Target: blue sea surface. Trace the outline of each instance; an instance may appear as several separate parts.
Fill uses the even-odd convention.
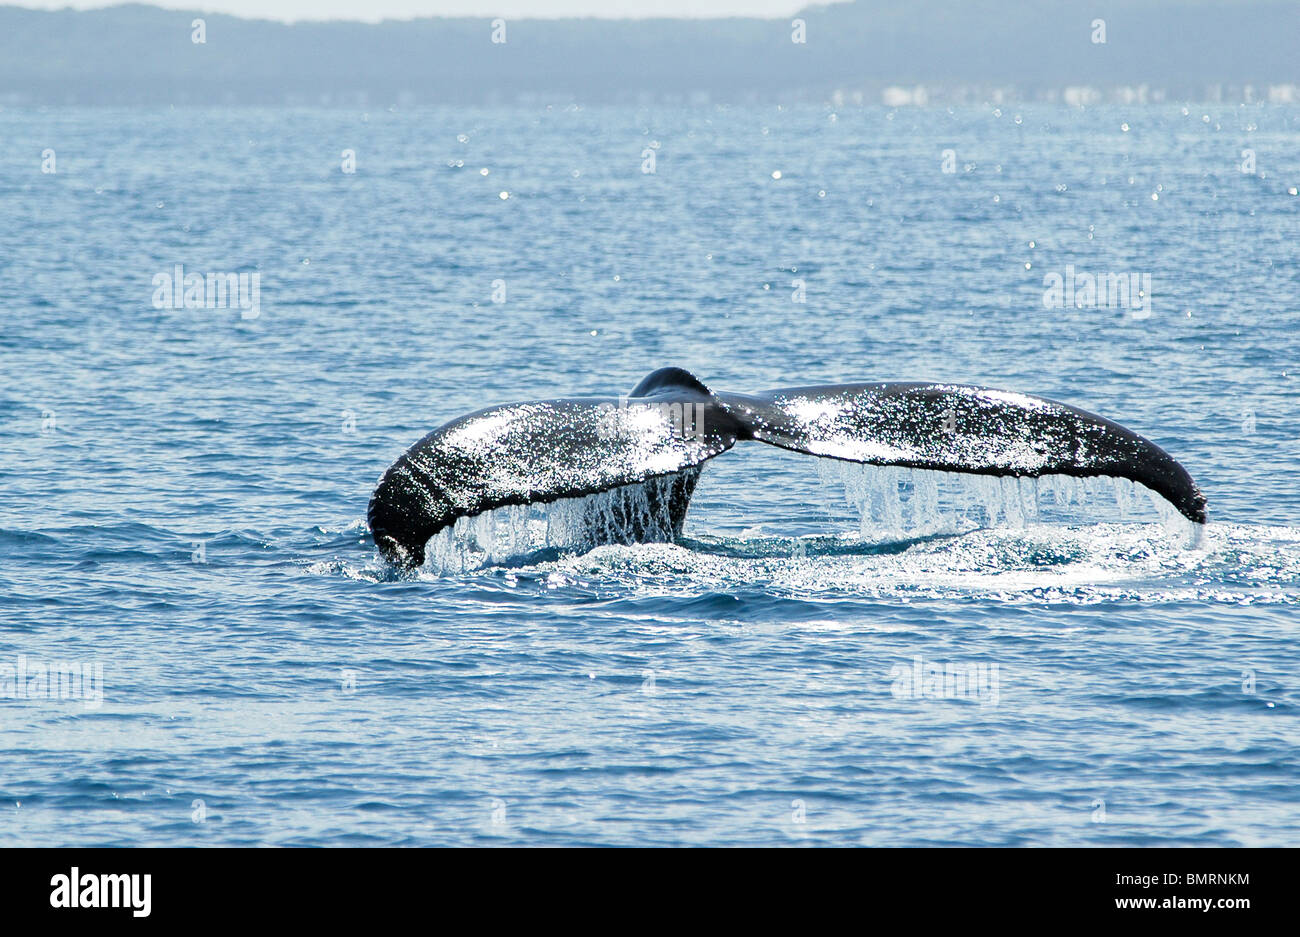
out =
[[[815,108],[125,109],[0,109],[0,843],[7,845],[1032,845],[1251,846],[1300,844],[1300,523],[1297,373],[1300,369],[1300,107],[1178,104],[1124,107]],[[492,404],[553,396],[626,393],[649,371],[669,364],[727,391],[877,379],[956,380],[1035,393],[1098,412],[1151,438],[1186,466],[1207,494],[1211,521],[1198,543],[1146,513],[1118,515],[1103,499],[1071,521],[975,526],[944,534],[873,533],[805,456],[745,443],[706,467],[682,542],[541,554],[471,572],[398,574],[379,561],[363,517],[378,476],[409,444],[449,418]],[[259,273],[259,308],[157,308],[155,276],[186,272]],[[1046,274],[1149,274],[1148,305],[1044,305]],[[102,699],[52,698],[16,675],[65,661],[102,667]],[[980,675],[965,690],[931,668]]]

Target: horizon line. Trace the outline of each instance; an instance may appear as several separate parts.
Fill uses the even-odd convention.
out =
[[[412,23],[431,20],[464,20],[489,22],[496,18],[504,18],[511,22],[554,22],[573,21],[648,22],[677,20],[695,22],[742,20],[781,21],[812,9],[853,4],[858,0],[825,0],[819,3],[794,1],[790,13],[707,12],[696,15],[686,12],[640,15],[626,13],[610,14],[599,12],[540,14],[536,13],[487,12],[483,13],[438,13],[403,15],[387,15],[371,18],[362,18],[355,15],[323,16],[308,14],[301,16],[281,16],[265,13],[249,14],[202,8],[202,0],[195,4],[146,2],[138,0],[107,0],[78,6],[65,2],[58,5],[39,6],[10,0],[0,3],[0,9],[19,9],[27,12],[51,14],[90,13],[135,7],[210,17],[219,16],[249,22],[260,22],[291,26],[299,24],[347,24],[373,26],[388,23]]]

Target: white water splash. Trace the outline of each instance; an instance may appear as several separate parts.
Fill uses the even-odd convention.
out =
[[[1042,524],[1093,524],[1116,519],[1137,525],[1158,521],[1172,545],[1184,548],[1199,546],[1204,529],[1186,520],[1162,497],[1128,480],[1106,477],[1079,479],[1060,475],[1037,478],[1012,478],[864,465],[836,460],[816,460],[824,491],[840,496],[858,515],[858,540],[867,543],[881,543],[988,528],[1021,530]],[[674,540],[669,505],[674,476],[670,475],[580,498],[566,499],[548,504],[509,506],[462,519],[428,540],[424,570],[435,575],[460,574],[503,563],[545,549],[584,552],[605,544],[664,543]]]
[[[821,460],[816,467],[824,489],[842,492],[844,500],[859,515],[859,536],[863,541],[878,542],[947,533],[958,533],[982,527],[1024,529],[1027,525],[1053,521],[1093,522],[1115,518],[1137,522],[1159,520],[1167,534],[1189,547],[1199,544],[1204,528],[1187,520],[1162,496],[1129,480],[1107,476],[1081,479],[1062,475],[1014,478],[866,465],[841,461]]]
[[[1300,605],[1300,528],[1217,524],[1207,526],[1203,547],[1190,551],[1173,541],[1160,524],[1125,522],[1066,527],[1029,524],[1023,529],[984,529],[914,544],[904,551],[825,553],[844,541],[822,539],[805,551],[795,549],[797,539],[757,544],[754,555],[736,556],[736,540],[706,537],[689,548],[677,545],[609,546],[539,564],[532,574],[549,587],[583,589],[615,583],[620,593],[684,598],[746,590],[809,598],[850,595],[901,604],[932,599],[947,601],[989,600],[1001,603],[1091,605],[1110,602],[1153,604],[1192,602],[1238,605]],[[868,626],[885,630],[913,627],[885,617]],[[829,619],[836,628],[863,628],[862,620]]]
[[[673,540],[673,528],[669,508],[675,476],[669,475],[579,498],[564,499],[546,504],[513,505],[458,519],[454,525],[431,537],[426,547],[425,571],[439,575],[458,574],[501,563],[545,548],[585,551],[602,544],[628,544],[636,542],[667,542]]]

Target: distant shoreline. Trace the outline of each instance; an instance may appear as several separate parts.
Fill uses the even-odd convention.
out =
[[[788,19],[578,19],[428,18],[412,20],[280,22],[131,5],[83,11],[0,7],[0,105],[9,106],[56,104],[406,107],[445,104],[727,105],[810,102],[835,106],[1055,102],[1068,104],[1189,102],[1286,104],[1300,99],[1300,4],[1266,0],[1213,0],[1192,5],[1165,0],[1136,0],[1120,5],[1088,0],[1053,0],[1013,7],[990,0],[921,0],[883,10],[857,2],[809,8]]]

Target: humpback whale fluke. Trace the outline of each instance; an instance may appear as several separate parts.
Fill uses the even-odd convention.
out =
[[[880,382],[780,388],[751,395],[715,392],[681,368],[662,368],[650,374],[627,397],[578,397],[508,404],[480,410],[448,422],[413,445],[384,473],[369,503],[368,522],[380,553],[390,562],[407,566],[422,565],[427,539],[459,519],[509,505],[555,502],[672,475],[671,484],[653,486],[653,498],[667,499],[673,536],[679,535],[701,464],[744,440],[756,440],[798,452],[864,464],[1024,478],[1058,474],[1076,477],[1112,476],[1137,482],[1156,492],[1193,523],[1205,523],[1205,499],[1185,469],[1158,446],[1124,427],[1074,407],[1035,396],[969,385],[913,382]],[[631,539],[661,539],[664,530],[632,530]]]

